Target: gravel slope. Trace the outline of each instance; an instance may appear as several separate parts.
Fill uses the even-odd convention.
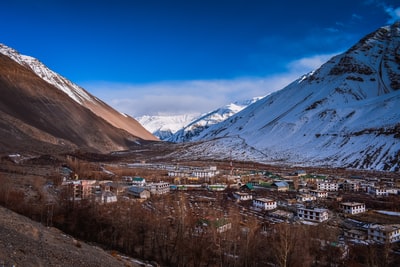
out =
[[[139,264],[129,260],[123,259],[119,256],[113,256],[102,249],[78,241],[55,228],[50,227],[46,227],[25,217],[15,213],[3,207],[0,207],[0,266],[97,266],[140,266]]]

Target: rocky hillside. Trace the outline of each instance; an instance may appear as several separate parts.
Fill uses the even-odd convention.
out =
[[[141,139],[148,140],[158,140],[154,136],[147,131],[133,118],[125,114],[121,114],[96,97],[90,94],[82,88],[60,75],[49,69],[37,59],[26,55],[22,55],[15,50],[0,43],[0,52],[19,64],[29,69],[42,79],[69,96],[75,102],[89,109],[98,116],[105,120],[112,125],[116,127],[124,130]]]
[[[142,266],[132,259],[122,257],[115,253],[111,254],[98,247],[86,244],[67,235],[55,228],[44,226],[27,218],[13,212],[0,206],[0,266],[73,266],[91,266],[95,267],[102,266]]]
[[[0,152],[35,151],[40,152],[46,152],[63,149],[86,148],[102,152],[127,149],[130,144],[144,140],[158,140],[133,119],[123,115],[112,109],[83,90],[45,68],[38,61],[26,56],[21,56],[12,50],[1,45],[0,54],[0,92],[2,96],[0,100]],[[53,84],[58,81],[58,86]]]

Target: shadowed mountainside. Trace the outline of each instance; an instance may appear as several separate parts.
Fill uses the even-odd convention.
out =
[[[141,138],[121,129],[115,127],[83,105],[78,103],[65,93],[35,74],[32,70],[18,63],[4,55],[0,54],[0,108],[0,136],[1,152],[11,152],[19,150],[41,152],[51,150],[82,148],[87,148],[95,151],[104,152],[115,150],[122,150],[128,148],[130,143],[142,140]],[[99,112],[115,120],[117,112],[107,106],[102,109],[98,107]],[[138,124],[129,127],[133,128],[137,126],[138,132],[142,127]],[[124,117],[121,113],[119,117]]]

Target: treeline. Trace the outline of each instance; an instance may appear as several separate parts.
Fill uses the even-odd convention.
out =
[[[153,199],[144,203],[126,201],[104,206],[87,203],[68,203],[53,221],[60,228],[69,233],[86,241],[99,243],[137,258],[157,262],[163,266],[271,266],[400,266],[399,257],[394,253],[390,244],[379,246],[366,245],[342,246],[337,243],[338,228],[322,224],[316,226],[297,224],[260,224],[256,218],[244,218],[237,210],[226,207],[223,211],[211,208],[202,214],[192,214],[188,208],[189,201],[184,193]],[[220,233],[212,224],[205,226],[202,219],[221,218],[225,216],[231,224],[231,229]],[[223,206],[223,202],[213,204]],[[218,198],[221,202],[225,200]]]
[[[322,266],[400,266],[400,258],[393,249],[396,244],[374,245],[359,245],[341,246],[337,242],[340,229],[323,223],[317,226],[297,224],[274,224],[262,223],[253,216],[243,216],[236,205],[229,205],[224,193],[211,193],[210,197],[216,200],[208,202],[206,197],[202,198],[203,203],[196,203],[201,207],[195,210],[192,196],[183,192],[178,192],[160,197],[153,197],[145,202],[121,201],[114,204],[101,205],[88,201],[74,202],[62,191],[58,194],[59,198],[55,205],[49,205],[44,193],[38,192],[34,205],[25,201],[25,196],[21,190],[15,190],[11,178],[0,175],[0,204],[43,223],[48,226],[55,226],[76,237],[88,242],[95,242],[109,249],[115,249],[133,257],[156,262],[163,266],[194,266],[293,266],[297,267]],[[214,224],[204,225],[205,219],[209,221],[224,218],[231,224],[231,228],[220,233]],[[42,188],[42,183],[34,187]]]

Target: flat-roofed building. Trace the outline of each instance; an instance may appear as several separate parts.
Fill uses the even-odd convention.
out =
[[[322,222],[328,220],[329,217],[327,209],[315,208],[311,208],[299,207],[297,210],[297,214],[300,219],[303,220],[311,221],[316,222]]]
[[[151,194],[165,194],[169,192],[170,192],[170,184],[166,182],[160,182],[156,183],[151,183],[145,184],[147,185],[143,187],[151,192]]]
[[[343,213],[350,214],[355,214],[362,213],[366,211],[366,208],[364,203],[352,202],[345,202],[340,204],[340,207]]]
[[[272,210],[277,208],[277,203],[275,200],[267,198],[256,198],[258,199],[253,199],[253,203],[252,203],[254,207],[259,208],[265,210]]]
[[[244,192],[234,192],[233,195],[237,200],[241,201],[245,201],[250,200],[252,199],[252,195],[248,193]]]
[[[390,243],[394,243],[400,241],[400,225],[398,224],[394,224],[386,225],[374,224],[376,225],[371,225],[368,229],[368,241],[379,243],[383,243],[384,244],[388,242]]]
[[[303,202],[314,201],[316,200],[316,196],[315,196],[308,194],[299,194],[296,196],[296,200],[299,202]]]
[[[346,180],[343,184],[343,190],[346,191],[351,192],[355,192],[359,191],[360,187],[360,181]]]
[[[316,197],[317,198],[326,198],[328,197],[328,193],[326,191],[316,190],[310,190],[310,193],[311,195]]]
[[[325,181],[327,182],[318,182],[317,185],[317,189],[321,191],[338,191],[339,187],[339,184],[336,182],[329,182]]]

